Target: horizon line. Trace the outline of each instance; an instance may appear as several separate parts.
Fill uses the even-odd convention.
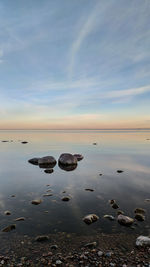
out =
[[[64,128],[66,129],[58,128],[59,129],[55,128],[51,129],[45,128],[41,129],[37,128],[22,128],[24,129],[20,128],[12,129],[13,128],[0,129],[0,131],[11,131],[15,130],[13,131],[20,130],[18,131],[24,130],[22,131],[27,130],[27,131],[31,130],[39,131],[41,130],[42,132],[42,130],[46,131],[46,130],[48,131],[53,130],[51,131],[56,131],[71,130],[92,130],[90,131],[95,130],[150,130],[150,126],[149,128],[141,128],[137,127],[139,128],[91,128],[93,129],[89,128]]]

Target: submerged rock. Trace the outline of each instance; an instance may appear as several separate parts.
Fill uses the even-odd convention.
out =
[[[2,228],[2,232],[9,232],[15,229],[16,229],[16,225],[15,224],[11,224],[13,225],[10,225],[6,227],[3,229]]]
[[[119,214],[117,219],[118,221],[118,223],[122,224],[120,225],[128,226],[132,225],[134,221],[134,219],[124,215],[120,214]]]
[[[115,220],[115,217],[111,215],[105,215],[102,217],[108,219],[112,221]]]
[[[52,156],[47,156],[40,158],[38,161],[38,163],[40,168],[45,168],[43,167],[48,168],[53,168],[56,164],[57,163],[55,158]]]
[[[63,198],[62,196],[62,201],[69,201],[70,199],[70,197],[68,196],[64,196]]]
[[[118,209],[120,207],[116,204],[118,203],[113,203],[112,206],[113,209]]]
[[[7,215],[11,215],[11,212],[9,211],[5,211],[4,214]]]
[[[74,154],[73,156],[77,158],[77,161],[79,161],[83,159],[84,158],[83,155],[79,154]]]
[[[44,172],[48,174],[50,174],[54,172],[55,171],[51,168],[47,168],[49,169],[45,169]]]
[[[143,235],[139,236],[136,240],[136,246],[150,246],[150,237],[146,236],[141,236]]]
[[[35,205],[38,205],[43,202],[42,201],[41,199],[34,199],[36,200],[32,200],[31,203]]]
[[[141,208],[137,208],[133,211],[136,213],[141,214],[145,214],[145,209]]]
[[[38,162],[40,158],[31,158],[33,159],[29,159],[28,162],[34,165],[38,165]]]
[[[83,220],[86,224],[90,224],[97,221],[99,218],[96,214],[90,214],[86,216],[83,218]]]
[[[135,219],[139,221],[144,221],[145,220],[145,216],[144,215],[140,213],[136,213],[135,215]]]
[[[35,239],[35,241],[39,242],[48,241],[49,239],[50,238],[46,235],[40,235],[39,237],[38,235]]]
[[[64,166],[72,165],[76,165],[77,163],[77,158],[73,155],[69,153],[64,153],[60,155],[59,160],[58,160],[61,165],[66,165]]]

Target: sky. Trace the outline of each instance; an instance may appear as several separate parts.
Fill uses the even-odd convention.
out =
[[[0,2],[0,125],[0,129],[73,129],[150,128],[150,0],[38,0],[6,0]]]

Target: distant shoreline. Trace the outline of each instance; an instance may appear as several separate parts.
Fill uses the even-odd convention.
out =
[[[118,128],[114,129],[112,128],[96,129],[73,129],[67,128],[69,129],[0,129],[0,131],[137,131],[150,130],[150,128],[120,128],[122,129]]]

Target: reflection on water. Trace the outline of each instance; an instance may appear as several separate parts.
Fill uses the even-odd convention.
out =
[[[32,235],[59,232],[72,232],[85,234],[89,232],[108,232],[106,233],[133,231],[144,234],[149,233],[149,219],[150,203],[143,200],[150,198],[150,140],[150,131],[44,131],[0,131],[0,224],[1,230],[9,224],[13,224],[15,219],[19,217],[25,217],[25,221],[15,222],[17,225],[16,231],[20,234],[27,234]],[[71,166],[72,169],[65,168],[57,164],[53,166],[54,172],[50,174],[46,174],[43,169],[38,166],[30,164],[28,160],[35,157],[42,157],[48,155],[55,157],[57,160],[62,153],[82,154],[84,157],[83,161],[78,162],[78,166]],[[146,218],[145,222],[139,222],[135,229],[127,229],[121,226],[116,221],[110,221],[102,217],[106,214],[111,215],[116,217],[117,211],[113,209],[109,203],[109,199],[115,199],[120,209],[124,211],[126,215],[134,217],[134,209],[138,207],[146,209]],[[99,220],[95,223],[89,226],[83,223],[82,219],[85,215],[93,213],[99,216]],[[31,204],[32,199],[43,199],[42,204],[35,206]],[[61,200],[63,196],[70,196],[70,202],[64,202]],[[7,210],[12,214],[8,216],[3,213]],[[47,192],[51,192],[50,196],[43,197]],[[27,141],[28,143],[22,145],[21,141]],[[123,170],[123,173],[117,173],[117,170]],[[97,146],[92,144],[97,142]],[[93,190],[84,190],[87,188]]]

